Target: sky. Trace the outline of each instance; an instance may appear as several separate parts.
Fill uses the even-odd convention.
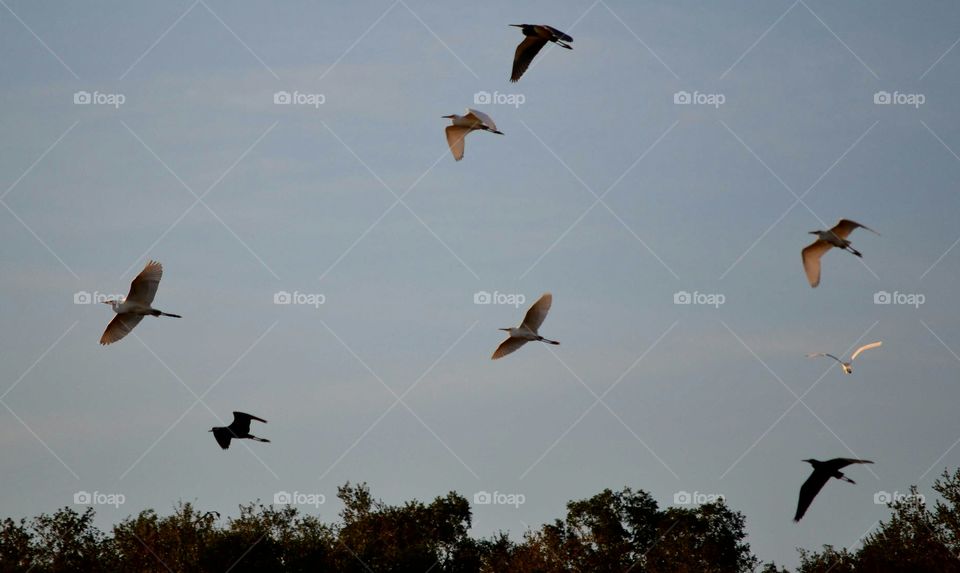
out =
[[[389,0],[337,3],[221,1],[49,3],[3,0],[0,5],[0,328],[0,503],[10,517],[52,512],[88,491],[102,529],[147,507],[168,514],[180,499],[233,516],[240,504],[286,492],[306,512],[337,520],[336,486],[363,481],[387,503],[489,491],[493,504],[473,504],[473,536],[509,531],[513,538],[565,514],[565,502],[625,486],[648,491],[663,507],[720,496],[747,517],[748,543],[759,558],[796,566],[796,547],[852,547],[890,512],[880,501],[915,485],[932,502],[932,483],[944,469],[960,466],[958,308],[960,175],[960,7],[953,3],[783,1],[705,2],[552,1],[468,3]],[[125,340],[105,348],[97,343],[113,312],[89,300],[123,294],[149,258],[163,262],[165,274],[153,305],[184,318],[147,318]],[[863,259],[836,250],[824,256],[822,285],[810,289],[799,256],[814,231],[845,217],[871,226],[850,236]],[[799,525],[791,521],[809,458],[862,457],[877,462],[846,471],[858,484],[828,483]],[[508,82],[513,52],[522,37],[514,23],[547,23],[573,36],[573,51],[546,47],[518,83]],[[530,344],[498,362],[489,359],[504,333],[544,291],[555,297],[541,333],[561,345]],[[442,117],[470,106],[487,112],[506,135],[472,133],[459,163],[447,151]],[[272,443],[239,442],[222,452],[206,430],[229,422],[234,409],[265,418],[251,430]],[[875,339],[885,344],[859,358],[848,377],[829,359],[806,359],[807,352],[845,353]]]

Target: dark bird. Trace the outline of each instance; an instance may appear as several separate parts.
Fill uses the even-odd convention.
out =
[[[799,522],[816,496],[831,477],[855,484],[854,480],[847,477],[838,470],[852,464],[858,464],[875,463],[869,460],[845,458],[837,458],[827,461],[820,461],[813,459],[802,460],[813,466],[813,472],[804,483],[800,490],[798,504],[794,521]]]
[[[514,58],[511,82],[517,82],[527,69],[534,58],[543,47],[549,42],[553,42],[562,47],[572,50],[571,46],[566,43],[574,41],[572,37],[550,26],[542,25],[519,24],[510,26],[519,27],[526,37],[517,47]]]
[[[857,228],[863,228],[877,234],[876,231],[854,221],[842,218],[834,227],[828,230],[812,231],[808,233],[817,235],[818,239],[802,250],[802,258],[805,271],[811,287],[818,287],[820,280],[820,259],[826,252],[835,247],[846,250],[858,257],[862,257],[861,253],[852,247],[847,237]]]
[[[270,440],[257,437],[249,433],[251,420],[256,420],[267,424],[267,421],[261,418],[241,412],[233,411],[234,420],[229,426],[223,427],[214,427],[209,431],[214,433],[214,437],[223,450],[228,449],[232,439],[251,439],[262,442],[270,442]]]

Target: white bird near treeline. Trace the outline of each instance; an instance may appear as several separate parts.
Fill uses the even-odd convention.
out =
[[[455,160],[459,161],[463,158],[465,149],[465,136],[475,130],[482,130],[497,134],[504,135],[501,131],[497,130],[495,123],[489,115],[467,107],[466,114],[462,116],[456,114],[441,116],[452,120],[452,125],[446,127],[445,131],[448,145]]]
[[[856,228],[863,228],[879,235],[876,231],[854,221],[842,218],[834,227],[828,230],[812,231],[808,233],[817,235],[818,239],[802,250],[802,258],[804,267],[810,286],[816,288],[820,282],[820,259],[826,252],[835,247],[848,251],[858,257],[863,257],[860,252],[852,248],[851,243],[847,238]]]
[[[552,293],[545,293],[528,310],[521,324],[517,327],[503,328],[499,329],[509,333],[509,337],[501,343],[492,356],[493,361],[514,352],[529,341],[540,341],[558,346],[559,342],[547,339],[538,334],[538,329],[542,324],[552,304]]]
[[[163,272],[162,265],[158,262],[151,260],[131,283],[129,292],[125,299],[104,301],[102,303],[110,305],[117,315],[109,324],[105,330],[100,340],[100,345],[108,345],[122,339],[133,330],[145,316],[164,316],[182,318],[181,316],[160,311],[151,307],[157,291]]]
[[[839,363],[844,373],[848,374],[852,374],[852,362],[856,359],[858,355],[867,350],[879,347],[882,345],[882,341],[875,341],[877,342],[870,343],[860,347],[850,356],[850,361],[846,362],[829,353],[812,353],[807,355],[808,358],[817,357],[828,357],[833,359]]]

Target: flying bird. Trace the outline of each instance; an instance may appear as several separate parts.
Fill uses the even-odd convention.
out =
[[[128,295],[122,300],[103,301],[104,304],[109,304],[117,315],[109,324],[105,330],[100,340],[100,345],[107,345],[119,341],[132,331],[145,316],[164,316],[178,318],[183,318],[179,315],[166,313],[151,307],[163,272],[162,265],[158,262],[151,260],[146,265],[139,275],[132,281]]]
[[[222,449],[227,450],[232,439],[251,439],[262,442],[270,442],[270,440],[257,437],[249,433],[251,420],[256,420],[267,424],[267,421],[259,417],[241,412],[235,411],[233,413],[234,418],[231,424],[225,427],[214,427],[209,431],[213,433],[216,440]]]
[[[460,161],[464,155],[464,140],[467,134],[475,130],[483,130],[502,135],[504,134],[497,129],[495,124],[490,116],[477,110],[466,108],[466,114],[462,116],[454,114],[441,116],[452,120],[452,124],[445,129],[448,145],[456,161]]]
[[[543,47],[549,42],[553,42],[564,48],[572,50],[571,46],[566,43],[574,41],[572,37],[550,26],[545,25],[513,24],[509,26],[521,28],[525,38],[517,47],[514,58],[510,82],[517,82],[527,69],[534,58]]]
[[[797,509],[794,519],[798,523],[816,496],[831,477],[843,480],[853,484],[857,483],[843,474],[839,470],[851,464],[865,464],[874,462],[867,460],[844,458],[838,458],[826,461],[820,461],[813,459],[802,460],[813,465],[813,472],[804,483],[800,490]]]
[[[529,341],[540,341],[558,346],[559,342],[544,338],[538,334],[538,329],[542,324],[552,304],[552,297],[551,293],[546,293],[530,307],[525,316],[522,323],[517,327],[503,328],[499,329],[509,333],[508,338],[501,343],[492,356],[494,361],[515,351]]]
[[[802,256],[804,268],[811,287],[818,287],[820,280],[820,258],[833,247],[844,249],[858,257],[862,257],[861,253],[853,248],[847,238],[855,229],[860,228],[866,229],[877,234],[876,231],[854,221],[842,218],[832,229],[812,231],[808,233],[817,235],[818,239],[802,250]]]
[[[845,362],[833,355],[828,353],[812,353],[807,355],[808,358],[824,356],[831,358],[840,363],[842,369],[845,374],[852,374],[852,362],[863,351],[882,346],[882,341],[878,341],[860,347],[852,354],[849,361]]]

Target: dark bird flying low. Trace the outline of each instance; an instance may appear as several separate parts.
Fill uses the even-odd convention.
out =
[[[813,459],[802,460],[813,466],[813,472],[804,483],[800,490],[799,499],[794,521],[799,522],[814,499],[830,478],[840,479],[852,484],[856,483],[838,470],[852,464],[858,464],[875,463],[869,460],[846,458],[836,458],[826,461],[820,461]]]
[[[527,69],[534,58],[543,47],[549,42],[553,42],[564,48],[572,50],[568,42],[574,42],[572,37],[550,26],[545,25],[515,24],[510,26],[519,27],[526,37],[517,47],[514,58],[511,78],[511,82],[517,82]]]
[[[243,412],[233,411],[234,418],[231,424],[225,427],[214,427],[209,431],[214,433],[214,437],[223,450],[229,449],[231,439],[251,439],[262,442],[270,442],[270,440],[257,437],[249,433],[251,420],[256,420],[267,424],[267,421],[261,418]]]

